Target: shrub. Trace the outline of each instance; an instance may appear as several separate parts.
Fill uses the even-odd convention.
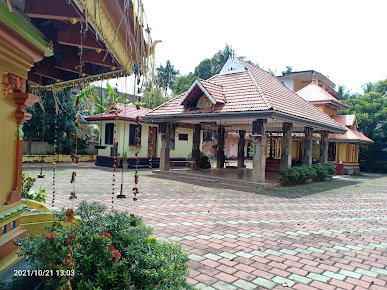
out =
[[[199,167],[203,169],[206,169],[211,168],[211,165],[209,157],[204,153],[205,152],[200,151],[200,162]],[[188,160],[186,161],[191,161],[192,159],[192,153],[189,153],[186,159]]]
[[[24,174],[26,173],[22,173],[22,180],[21,197],[27,199],[35,200],[36,201],[45,203],[45,198],[47,197],[45,194],[45,190],[39,190],[30,192],[30,190],[37,178],[33,178],[29,175]]]
[[[315,180],[318,181],[324,181],[326,177],[327,178],[331,178],[334,175],[336,175],[336,171],[333,164],[327,163],[325,164],[314,164],[313,167],[316,171],[317,176],[316,176]]]
[[[89,203],[82,201],[75,213],[81,218],[70,223],[68,216],[72,216],[63,210],[54,214],[60,221],[54,222],[50,228],[45,229],[50,233],[46,235],[28,235],[16,242],[25,252],[26,259],[31,265],[34,270],[52,270],[54,275],[42,277],[46,289],[56,289],[70,285],[74,289],[128,289],[130,285],[134,285],[137,289],[193,289],[186,281],[185,277],[188,273],[188,256],[177,243],[157,240],[150,236],[152,232],[152,228],[144,224],[139,216],[113,210],[108,212],[106,207],[95,202]],[[56,276],[57,270],[74,270],[74,276]]]
[[[280,175],[282,176],[281,180],[284,185],[288,185],[305,183],[306,181],[310,179],[314,179],[316,176],[316,172],[314,168],[310,166],[303,165],[301,166],[297,166],[282,170],[280,170]]]

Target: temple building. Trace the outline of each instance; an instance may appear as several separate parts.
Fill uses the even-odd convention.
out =
[[[250,135],[253,141],[250,153],[253,158],[253,168],[246,174],[251,182],[264,183],[268,165],[273,169],[280,168],[285,169],[291,167],[294,160],[300,160],[301,164],[311,165],[314,153],[318,153],[318,159],[320,163],[328,163],[329,148],[328,135],[333,134],[340,136],[349,130],[279,81],[276,77],[252,64],[239,59],[233,53],[229,58],[220,72],[207,80],[196,79],[187,91],[165,103],[144,116],[143,121],[148,122],[158,123],[161,136],[160,171],[169,170],[170,166],[169,157],[170,149],[168,145],[170,137],[170,127],[179,123],[190,124],[194,127],[192,151],[193,160],[199,164],[201,139],[201,131],[208,131],[217,132],[217,170],[225,167],[225,135],[229,133],[239,135],[237,155],[239,169],[243,169],[246,152],[246,135]],[[317,133],[319,137],[319,145],[318,150],[313,146]]]

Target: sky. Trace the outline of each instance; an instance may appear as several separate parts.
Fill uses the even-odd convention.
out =
[[[193,1],[181,0],[143,0],[144,8],[153,40],[163,40],[156,47],[156,65],[165,64],[168,59],[183,75],[191,72],[203,59],[212,57],[218,50],[222,50],[227,42],[235,51],[237,56],[243,56],[267,70],[271,68],[278,76],[288,66],[292,66],[294,71],[315,70],[330,78],[337,85],[345,85],[348,91],[362,93],[361,87],[364,83],[387,79],[387,11],[387,0],[381,0],[327,0],[321,1],[299,0],[252,1],[248,0],[231,1],[227,0],[197,0]]]

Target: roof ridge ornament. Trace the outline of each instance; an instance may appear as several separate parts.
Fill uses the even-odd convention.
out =
[[[238,58],[235,53],[233,49],[228,59],[221,70],[219,74],[220,75],[224,75],[236,73],[245,72],[246,70],[246,68],[240,63]]]

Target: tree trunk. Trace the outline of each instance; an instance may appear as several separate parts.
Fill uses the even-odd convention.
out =
[[[28,141],[27,150],[27,154],[30,155],[31,155],[32,141],[33,141],[32,138],[29,138]]]

